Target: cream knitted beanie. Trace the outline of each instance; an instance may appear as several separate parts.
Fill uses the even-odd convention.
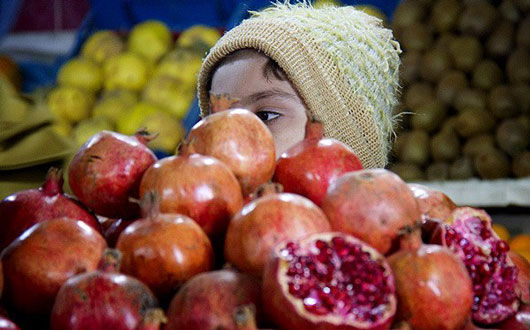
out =
[[[199,76],[198,94],[202,115],[206,116],[209,111],[209,82],[216,65],[229,54],[240,49],[250,48],[258,50],[276,61],[286,73],[306,104],[313,119],[322,123],[325,136],[337,139],[348,145],[357,153],[365,168],[385,167],[391,143],[394,122],[393,109],[397,102],[399,59],[400,48],[391,31],[383,27],[380,20],[352,7],[328,7],[316,9],[306,2],[296,4],[278,3],[260,12],[253,12],[251,17],[225,34],[210,51],[203,63]]]

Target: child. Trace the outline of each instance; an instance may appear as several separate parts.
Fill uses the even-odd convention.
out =
[[[231,107],[245,108],[257,114],[269,127],[274,137],[277,156],[304,138],[307,120],[320,122],[323,126],[324,136],[334,138],[350,146],[359,157],[365,168],[384,167],[387,162],[387,155],[390,148],[394,122],[393,109],[397,102],[399,57],[400,48],[391,31],[383,27],[379,20],[351,7],[328,7],[317,9],[305,2],[297,4],[278,3],[260,12],[252,12],[253,16],[226,33],[211,50],[203,63],[199,76],[198,92],[202,116],[210,114],[210,95],[228,95],[236,101]]]

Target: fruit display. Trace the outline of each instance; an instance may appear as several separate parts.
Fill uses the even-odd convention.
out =
[[[402,0],[393,15],[392,28],[403,49],[400,78],[402,87],[399,114],[398,134],[393,147],[393,161],[390,168],[407,181],[464,180],[475,178],[490,180],[509,177],[514,178],[529,176],[530,138],[530,45],[528,41],[530,22],[530,9],[526,1],[508,0],[498,1],[476,0],[459,1],[455,0]]]
[[[56,85],[48,92],[47,105],[54,118],[53,128],[62,135],[72,139],[78,147],[87,141],[89,137],[103,130],[113,131],[131,136],[140,128],[145,127],[155,134],[158,133],[164,137],[148,143],[149,148],[168,154],[172,154],[186,132],[181,122],[190,108],[195,93],[196,76],[201,65],[204,54],[221,35],[217,29],[201,25],[193,26],[181,32],[176,41],[173,34],[163,22],[155,20],[148,20],[135,25],[128,34],[107,30],[98,31],[88,37],[81,47],[80,53],[63,64],[58,71]]]
[[[98,132],[78,149],[65,173],[51,168],[41,188],[15,192],[0,202],[2,233],[0,260],[0,322],[13,329],[157,329],[422,329],[515,329],[529,327],[530,293],[530,240],[527,234],[499,237],[503,229],[483,210],[455,204],[449,196],[431,188],[406,182],[388,169],[363,169],[356,154],[337,141],[323,137],[318,125],[309,129],[310,133],[277,160],[268,129],[249,110],[235,109],[219,112],[198,122],[190,131],[182,147],[172,156],[159,159],[144,145],[161,137],[142,130],[131,136],[111,131]],[[293,183],[302,177],[320,176],[319,180],[301,181],[302,189],[294,190]],[[63,176],[69,178],[73,196],[63,192]],[[264,137],[251,142],[247,128]],[[231,144],[232,149],[215,147]]]

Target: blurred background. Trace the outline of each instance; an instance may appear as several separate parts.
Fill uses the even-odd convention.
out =
[[[150,146],[161,157],[173,154],[180,140],[197,120],[199,112],[195,95],[196,74],[207,51],[224,32],[248,17],[248,10],[258,10],[269,5],[270,1],[203,0],[1,0],[0,5],[0,193],[1,199],[15,191],[40,186],[49,166],[66,166],[73,152],[91,136],[101,130],[108,129],[131,135],[141,126],[160,133]],[[530,234],[530,0],[442,0],[362,1],[316,0],[313,5],[352,5],[382,19],[384,24],[393,30],[402,47],[401,101],[396,113],[400,119],[389,168],[409,182],[418,182],[443,191],[458,204],[486,208],[506,235]]]

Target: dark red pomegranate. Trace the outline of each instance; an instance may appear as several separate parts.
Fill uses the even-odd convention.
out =
[[[186,283],[173,298],[167,313],[168,319],[167,330],[188,329],[236,329],[237,325],[233,315],[237,308],[241,306],[253,305],[255,310],[260,310],[261,290],[261,285],[258,278],[229,269],[224,269],[203,273],[195,276]]]
[[[197,153],[214,157],[225,163],[233,172],[241,184],[244,196],[250,194],[258,187],[271,179],[273,175],[275,166],[275,147],[273,137],[266,125],[252,112],[242,109],[231,109],[208,115],[191,129],[181,147],[181,154],[188,154]]]
[[[100,215],[112,218],[129,217],[138,216],[139,209],[137,204],[130,202],[130,197],[137,198],[140,181],[144,173],[157,159],[155,155],[145,144],[153,138],[146,131],[139,131],[133,136],[126,136],[118,133],[107,131],[103,131],[91,137],[78,151],[70,163],[68,171],[69,183],[71,189],[77,198],[95,212]]]
[[[273,180],[281,184],[286,192],[296,193],[311,199],[315,204],[320,205],[326,194],[329,184],[345,173],[358,170],[363,168],[359,159],[353,151],[348,146],[337,140],[329,138],[324,138],[320,139],[305,139],[293,146],[280,156],[277,162]]]
[[[240,185],[234,175],[226,165],[212,157],[195,154],[194,155],[172,156],[160,160],[147,170],[140,184],[140,195],[142,199],[149,191],[157,191],[160,197],[160,211],[167,213],[177,213],[188,216],[197,222],[210,237],[224,235],[230,219],[243,205],[243,199]]]
[[[142,201],[144,214],[143,218],[132,223],[120,234],[116,246],[123,254],[121,271],[142,281],[150,288],[161,301],[169,299],[183,283],[197,274],[211,270],[213,262],[213,249],[207,236],[197,223],[188,217],[180,214],[158,213],[158,205],[153,197],[157,193],[148,193]],[[145,206],[145,201],[153,201],[150,208]]]
[[[120,218],[113,222],[104,232],[104,236],[106,240],[109,247],[115,247],[120,234],[129,225],[138,219],[126,219]]]
[[[382,255],[365,243],[350,235],[333,232],[309,235],[298,241],[284,243],[277,246],[266,265],[263,280],[263,303],[266,313],[280,328],[293,330],[300,329],[389,329],[396,310],[396,302],[394,280],[391,269]]]
[[[51,330],[63,330],[70,329],[74,330],[91,329],[136,329],[142,325],[147,309],[157,307],[157,301],[153,294],[147,286],[135,278],[119,273],[121,254],[118,250],[107,249],[104,253],[97,270],[71,277],[60,289],[56,297],[51,314]]]
[[[350,234],[357,237],[384,254],[392,252],[398,245],[398,231],[406,226],[411,226],[421,219],[421,214],[412,192],[404,181],[397,175],[385,169],[365,169],[357,171],[346,173],[333,182],[330,186],[322,204],[322,209],[328,218],[332,229],[338,231]]]
[[[84,222],[69,218],[58,218],[37,223],[25,232],[3,250],[1,257],[5,284],[3,298],[9,306],[24,314],[35,315],[44,315],[50,312],[56,295],[61,285],[74,275],[95,270],[106,246],[104,238]]]
[[[27,229],[39,222],[50,219],[61,217],[70,217],[84,222],[101,233],[101,227],[96,217],[92,214],[79,202],[63,193],[63,178],[61,170],[53,167],[48,172],[46,179],[42,186],[37,189],[31,189],[18,192],[7,197],[0,202],[0,225],[2,229],[0,231],[0,251],[3,249]]]
[[[330,224],[321,209],[308,199],[297,194],[275,192],[281,190],[281,186],[272,184],[261,187],[256,199],[244,206],[231,220],[226,235],[224,250],[225,260],[244,272],[258,276],[262,275],[265,262],[272,250],[277,244],[287,240],[294,240],[310,234],[330,231]]]
[[[5,316],[0,315],[0,330],[20,330],[20,329],[15,323]]]
[[[515,314],[519,306],[519,302],[515,288],[517,283],[518,271],[508,256],[509,247],[507,243],[499,238],[491,227],[491,219],[487,213],[482,210],[465,207],[459,207],[453,211],[452,215],[447,220],[448,224],[441,224],[435,233],[432,241],[446,246],[464,262],[473,282],[474,300],[472,310],[472,317],[474,322],[487,325],[500,322]]]
[[[445,329],[461,329],[466,323],[470,315],[473,302],[473,292],[471,279],[462,261],[447,248],[437,245],[422,244],[418,231],[402,236],[402,244],[400,250],[387,258],[393,272],[396,285],[396,293],[398,302],[396,317],[397,321],[405,321],[413,329],[432,330]]]
[[[408,185],[417,201],[423,219],[438,219],[443,221],[451,215],[451,213],[457,206],[447,195],[440,191],[418,184],[409,183]]]
[[[526,258],[515,251],[512,250],[507,253],[509,258],[518,269],[518,279],[515,288],[517,295],[523,304],[530,304],[530,262]]]

